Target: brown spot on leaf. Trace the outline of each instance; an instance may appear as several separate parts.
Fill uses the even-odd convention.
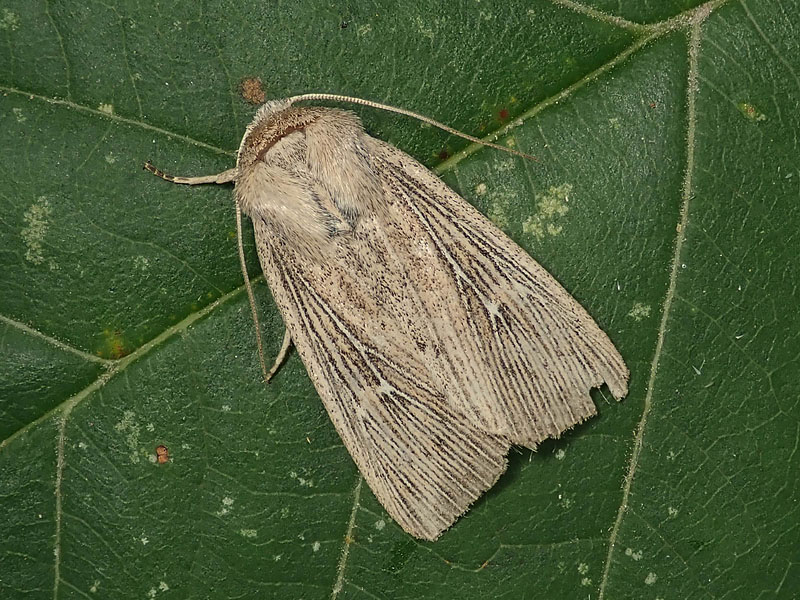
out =
[[[123,336],[123,332],[119,329],[112,330],[107,329],[102,332],[104,340],[100,348],[96,350],[96,354],[102,358],[119,359],[124,357],[129,354],[131,350]]]
[[[262,104],[265,100],[265,94],[262,87],[262,81],[258,78],[245,78],[241,84],[241,94],[243,99],[249,103],[254,104]]]

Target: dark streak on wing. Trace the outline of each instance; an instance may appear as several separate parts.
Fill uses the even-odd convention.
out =
[[[290,293],[295,313],[304,330],[291,332],[315,381],[325,381],[318,390],[339,433],[371,487],[392,516],[408,530],[423,538],[434,539],[504,472],[508,443],[500,438],[475,429],[464,417],[453,410],[440,394],[388,359],[376,348],[354,334],[346,316],[329,304],[308,278],[284,257],[272,253],[271,261],[282,287]]]
[[[546,271],[465,201],[437,179],[431,179],[421,165],[397,149],[377,140],[371,140],[376,170],[383,176],[394,221],[418,224],[416,236],[425,236],[432,242],[439,264],[459,290],[465,323],[472,335],[452,337],[445,346],[475,364],[484,366],[478,372],[454,373],[464,388],[489,390],[494,398],[463,396],[454,400],[465,404],[466,414],[477,414],[478,421],[489,430],[508,437],[514,442],[532,446],[547,437],[554,437],[597,412],[588,392],[606,381],[617,399],[626,394],[628,370],[612,343],[586,312]]]

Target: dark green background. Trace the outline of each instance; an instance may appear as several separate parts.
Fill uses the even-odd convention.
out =
[[[10,598],[707,598],[792,598],[800,586],[798,474],[800,349],[798,116],[800,5],[797,0],[709,2],[628,0],[496,2],[340,3],[301,0],[297,2],[0,2],[0,441],[0,596]],[[631,394],[618,405],[604,388],[594,395],[601,415],[534,452],[512,450],[508,474],[436,543],[417,542],[392,523],[360,478],[294,353],[269,387],[261,383],[250,314],[236,257],[231,186],[189,188],[169,185],[140,170],[145,159],[178,174],[211,174],[231,167],[242,132],[256,108],[242,100],[239,85],[247,77],[261,77],[269,99],[315,90],[361,96],[416,110],[478,136],[504,130],[507,142],[540,158],[537,164],[484,148],[475,148],[410,119],[358,108],[369,132],[415,155],[492,218],[561,281],[609,333],[631,368]],[[265,285],[256,285],[269,355],[281,344],[282,324]],[[153,463],[159,443],[170,447],[170,463]],[[247,229],[250,273],[259,272]],[[568,211],[547,212],[553,197]]]

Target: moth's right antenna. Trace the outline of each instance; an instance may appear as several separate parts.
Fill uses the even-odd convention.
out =
[[[513,149],[479,139],[473,136],[466,134],[435,120],[415,112],[398,107],[356,97],[342,95],[322,93],[309,93],[287,98],[289,105],[302,101],[315,101],[319,100],[350,103],[362,105],[408,116],[457,136],[482,145],[513,154],[520,157],[538,162],[536,157]]]

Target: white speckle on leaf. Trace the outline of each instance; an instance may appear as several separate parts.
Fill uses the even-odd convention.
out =
[[[563,449],[558,449],[555,453],[555,458],[558,460],[564,460],[566,453],[567,452]]]
[[[140,432],[140,428],[135,421],[135,412],[128,410],[123,413],[123,418],[114,425],[114,429],[120,433],[125,434],[125,442],[130,452],[130,461],[135,464],[141,460],[138,452],[138,448]]]
[[[97,110],[106,114],[113,115],[114,113],[114,109],[113,104],[107,103],[102,103],[99,105]]]
[[[312,545],[312,551],[315,553],[319,551],[321,546],[321,545],[319,541],[315,541]]]
[[[677,508],[671,506],[669,507],[668,508],[668,514],[670,517],[674,517],[677,516],[678,512],[679,512]]]
[[[368,34],[372,31],[372,27],[371,24],[362,24],[364,25],[360,25],[357,29],[357,34],[360,38]]]
[[[82,441],[81,440],[78,444],[78,448],[84,450],[88,447],[86,443]]]
[[[216,512],[217,516],[223,516],[229,513],[234,503],[234,499],[229,497],[223,497],[221,503],[222,501],[222,508]]]
[[[136,270],[144,273],[149,270],[149,259],[143,255],[139,255],[133,258],[133,266]]]
[[[434,32],[432,27],[426,23],[421,17],[417,16],[415,22],[418,32],[423,36],[433,41],[434,39]]]
[[[256,538],[258,534],[257,535],[257,530],[253,529],[241,529],[239,533],[244,537],[249,538]]]
[[[155,588],[151,588],[148,592],[148,597],[151,598],[155,598],[157,594],[157,590]]]
[[[299,476],[295,471],[290,472],[290,476],[292,479],[296,479],[299,484],[304,487],[313,487],[314,485],[313,480],[307,480]]]
[[[22,123],[26,121],[27,117],[23,114],[23,110],[20,108],[16,107],[12,109],[12,111],[18,123]]]
[[[583,586],[587,586],[587,587],[592,585],[592,580],[589,578],[584,577],[584,578],[581,579],[581,585]]]
[[[494,167],[498,173],[502,173],[514,171],[516,167],[516,163],[515,159],[508,158],[502,157],[504,158],[497,159],[494,163]]]
[[[163,592],[166,591],[167,591],[170,589],[167,583],[162,581],[160,582],[159,583],[159,590]]]
[[[381,519],[379,519],[379,520],[375,522],[374,527],[379,531],[383,530],[385,528],[386,524],[385,520]]]
[[[100,585],[100,580],[94,580],[93,585],[88,589],[92,593],[96,593]]]
[[[657,576],[654,572],[649,572],[644,581],[646,585],[653,585],[657,580]]]
[[[579,563],[577,567],[578,572],[582,575],[586,575],[588,573],[589,569],[589,565],[585,563]]]
[[[625,553],[625,555],[631,558],[636,561],[642,560],[641,559],[643,555],[643,554],[641,550],[637,550],[635,551],[631,548],[626,548]]]
[[[231,410],[231,406],[227,404],[226,404],[221,407],[221,408],[223,412],[230,412]]]
[[[282,558],[282,554],[277,554],[279,555],[274,555],[273,558],[274,562],[277,562],[281,560]]]
[[[143,544],[141,545],[147,545],[149,542],[149,540],[143,533],[138,540]]]
[[[149,422],[146,426],[147,431],[149,432],[153,432],[155,429],[155,428],[154,424],[150,423]]]
[[[639,302],[635,302],[632,308],[627,316],[632,317],[636,322],[640,321],[645,318],[649,317],[651,313],[651,307]]]
[[[485,195],[487,191],[487,186],[486,184],[482,182],[483,183],[478,183],[475,187],[475,191],[476,195],[481,196]]]
[[[117,161],[117,159],[113,152],[109,152],[109,153],[105,155],[105,161],[109,164],[115,164]]]

